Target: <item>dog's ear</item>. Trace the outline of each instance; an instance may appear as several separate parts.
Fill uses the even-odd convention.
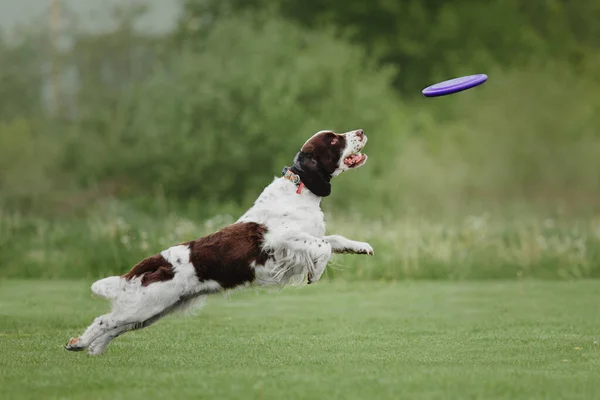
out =
[[[293,172],[297,173],[304,184],[312,193],[318,196],[323,197],[329,196],[331,192],[330,176],[320,168],[316,159],[309,154],[300,152],[296,156],[292,168]]]

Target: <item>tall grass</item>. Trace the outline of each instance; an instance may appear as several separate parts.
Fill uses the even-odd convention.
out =
[[[334,257],[327,273],[328,278],[352,280],[383,279],[510,279],[530,277],[549,279],[571,279],[591,277],[600,277],[600,218],[581,220],[566,218],[549,218],[533,214],[526,215],[522,213],[516,218],[485,214],[442,220],[416,216],[390,216],[385,220],[362,219],[360,215],[334,214],[327,231],[341,234],[356,240],[367,241],[372,244],[376,252],[374,257],[346,255]],[[3,213],[0,218],[0,250],[2,254],[1,277],[90,278],[123,273],[142,258],[184,241],[210,233],[234,221],[236,217],[231,215],[219,215],[204,221],[198,221],[174,214],[158,219],[131,211],[116,202],[107,208],[83,219],[51,221]]]
[[[573,279],[600,276],[600,219],[586,220],[545,218],[534,214],[510,218],[485,213],[445,221],[413,216],[376,222],[342,219],[333,224],[333,228],[350,236],[368,240],[375,248],[376,256],[372,261],[346,256],[339,260],[341,268],[332,275],[352,279],[511,279],[529,277],[548,279]]]

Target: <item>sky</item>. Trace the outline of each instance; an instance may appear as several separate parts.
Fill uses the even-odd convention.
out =
[[[83,27],[93,30],[100,29],[105,29],[110,26],[109,17],[110,6],[117,4],[131,4],[142,3],[150,6],[150,10],[140,22],[139,28],[146,31],[163,32],[172,28],[176,21],[180,7],[178,0],[58,0],[64,9],[72,10],[78,17]],[[4,31],[10,31],[19,25],[31,23],[32,19],[49,17],[49,11],[52,0],[0,0],[0,28]]]

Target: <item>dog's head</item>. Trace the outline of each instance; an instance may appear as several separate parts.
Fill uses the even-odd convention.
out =
[[[307,188],[316,195],[321,197],[328,196],[331,192],[331,178],[351,169],[357,168],[365,164],[368,156],[360,152],[367,143],[367,138],[362,129],[352,131],[340,134],[330,131],[321,131],[312,136],[302,147],[300,151],[295,157],[292,169],[300,178]]]

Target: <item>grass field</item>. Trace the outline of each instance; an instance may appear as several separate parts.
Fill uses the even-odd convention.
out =
[[[88,281],[32,281],[0,280],[0,399],[80,398],[85,399],[189,398],[234,399],[587,399],[600,398],[600,354],[594,350],[594,342],[600,338],[598,311],[598,281],[555,282],[375,283],[324,282],[313,286],[264,291],[249,289],[211,298],[202,313],[192,317],[172,316],[151,327],[119,337],[100,358],[65,351],[62,347],[71,335],[77,335],[94,317],[106,311],[107,303],[90,297]]]

